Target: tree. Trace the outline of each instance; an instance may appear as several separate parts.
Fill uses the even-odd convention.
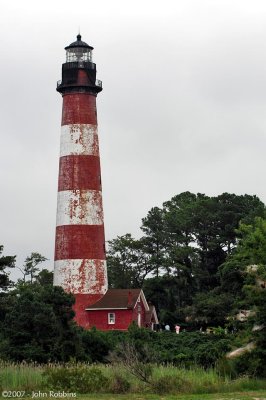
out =
[[[142,219],[142,224],[141,228],[145,235],[143,239],[144,247],[145,245],[144,251],[150,255],[149,264],[153,270],[153,272],[156,276],[158,278],[161,270],[164,265],[165,243],[166,234],[165,233],[165,224],[163,210],[157,207],[153,207],[148,213],[147,217]]]
[[[9,273],[6,269],[15,267],[16,256],[1,256],[0,259],[0,292],[5,291],[10,287],[12,283],[9,278]],[[0,255],[2,254],[4,246],[0,245]]]
[[[242,289],[247,276],[246,268],[250,265],[264,265],[266,257],[266,220],[257,216],[251,224],[240,223],[239,229],[235,230],[238,238],[238,245],[227,260],[219,268],[219,272],[222,289],[227,292],[229,291],[236,296],[236,295],[243,294]]]
[[[184,316],[182,312],[183,307],[186,305],[188,300],[183,295],[182,288],[179,284],[179,280],[173,276],[168,276],[166,275],[157,277],[145,279],[143,287],[144,292],[146,297],[156,308],[159,313],[160,321],[163,323],[167,323],[173,325],[178,321],[180,322],[184,320]],[[188,289],[185,286],[184,290]]]
[[[195,261],[197,256],[193,244],[195,240],[195,235],[193,223],[195,202],[197,196],[189,192],[185,192],[175,196],[169,201],[165,202],[163,205],[165,224],[165,231],[166,235],[165,242],[166,252],[164,268],[168,275],[185,276],[189,281],[192,275],[192,265]]]
[[[238,287],[238,293],[233,293],[234,287],[228,286],[234,296],[234,301],[235,309],[244,307],[253,311],[249,319],[242,325],[242,329],[246,329],[246,335],[251,341],[255,341],[256,345],[255,349],[252,353],[244,355],[240,360],[236,362],[239,372],[247,372],[266,377],[265,359],[266,355],[266,326],[265,326],[266,312],[266,220],[257,216],[251,224],[241,224],[237,232],[239,236],[239,242],[237,247],[229,259],[220,269],[222,283],[227,283],[226,275],[233,267],[233,272],[242,282],[242,286]],[[256,329],[251,329],[250,325]]]
[[[228,267],[230,279],[223,273],[228,256],[232,255],[239,242],[237,230],[240,222],[248,224],[257,216],[263,216],[265,212],[265,205],[255,196],[245,195],[241,196],[227,193],[211,197],[198,193],[182,192],[163,204],[162,208],[153,207],[143,219],[141,228],[144,234],[142,238],[138,240],[133,239],[130,234],[119,237],[110,242],[110,248],[108,260],[109,276],[111,287],[123,288],[130,287],[139,287],[144,284],[145,288],[159,309],[161,316],[171,313],[171,317],[180,319],[186,307],[195,305],[191,312],[194,316],[199,307],[201,297],[195,297],[200,294],[207,296],[206,301],[213,306],[213,310],[209,309],[209,320],[211,324],[210,314],[214,316],[215,301],[220,306],[224,305],[227,311],[231,303],[230,297],[222,296],[223,291],[228,293],[229,287],[234,288],[241,292],[243,284],[243,277],[239,271]],[[222,315],[220,321],[225,321]],[[228,284],[226,289],[226,280]]]
[[[33,283],[34,279],[38,276],[38,273],[40,269],[39,264],[47,260],[47,258],[36,252],[32,252],[31,255],[26,258],[25,263],[23,267],[23,269],[19,268],[23,275],[23,281],[26,282],[26,277],[29,276],[30,278],[30,283]]]
[[[149,254],[145,253],[144,249],[145,245],[143,239],[135,240],[129,233],[123,236],[119,236],[115,239],[109,241],[109,248],[107,260],[108,270],[109,285],[114,288],[138,288],[142,287],[145,276],[152,271],[153,267],[149,262]]]
[[[1,327],[2,339],[5,344],[0,350],[2,357],[18,361],[24,360],[29,361],[45,362],[50,361],[67,361],[72,357],[79,356],[83,351],[81,340],[74,322],[73,321],[74,314],[72,307],[74,300],[73,296],[64,292],[62,288],[53,286],[48,284],[42,286],[36,282],[30,283],[19,283],[15,289],[6,295],[6,307],[4,315],[2,315]]]
[[[42,269],[36,277],[36,282],[41,285],[52,285],[53,283],[53,272],[50,271],[46,269]]]
[[[227,293],[223,293],[219,290],[215,289],[210,292],[198,293],[193,300],[193,307],[191,307],[191,310],[187,309],[188,314],[189,313],[196,325],[204,328],[208,326],[224,326],[227,321],[227,318],[231,311],[234,300],[234,296]]]
[[[204,195],[197,194],[198,200],[194,209],[195,220],[195,236],[200,260],[195,275],[197,278],[199,287],[204,290],[213,290],[219,283],[219,275],[217,274],[219,266],[225,262],[227,256],[231,254],[232,250],[237,244],[237,229],[241,221],[248,221],[254,217],[254,215],[261,216],[265,213],[265,206],[257,197],[248,195],[238,196],[234,194],[224,193],[216,197],[208,197]]]
[[[219,283],[218,268],[225,260],[237,243],[236,230],[241,219],[246,221],[255,215],[259,216],[263,215],[265,208],[264,204],[255,196],[246,195],[242,196],[225,193],[216,197],[209,197],[200,193],[196,194],[185,192],[175,196],[171,200],[164,203],[162,209],[152,208],[147,217],[143,219],[142,229],[145,234],[144,240],[152,244],[157,264],[157,269],[180,280],[180,285],[189,287],[190,293],[200,290],[213,290]],[[188,291],[185,296],[190,297]]]

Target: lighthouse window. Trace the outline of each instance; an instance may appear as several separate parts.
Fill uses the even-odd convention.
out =
[[[115,324],[115,313],[108,313],[108,324]]]
[[[82,48],[76,47],[78,48],[72,48],[66,51],[66,62],[90,61],[92,61],[92,51],[86,48]]]

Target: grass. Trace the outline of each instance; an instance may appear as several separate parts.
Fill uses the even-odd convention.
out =
[[[195,393],[200,394],[229,392],[251,390],[261,390],[266,389],[266,381],[247,377],[241,377],[237,379],[231,379],[230,377],[222,376],[213,368],[206,370],[202,368],[196,367],[188,369],[177,369],[176,367],[168,366],[167,368],[159,366],[155,369],[154,378],[157,379],[161,376],[167,375],[169,377],[178,375],[184,383],[184,390],[180,389],[186,393]]]
[[[104,393],[98,394],[78,395],[79,400],[87,400],[106,399],[110,400],[121,399],[144,400],[161,399],[168,400],[172,399],[187,400],[199,400],[204,399],[209,400],[244,400],[248,399],[257,400],[266,400],[266,381],[247,377],[243,377],[236,379],[231,379],[228,377],[223,377],[214,369],[205,370],[201,368],[182,369],[172,366],[155,366],[152,378],[152,384],[148,385],[140,381],[134,377],[120,365],[114,366],[99,365],[98,367],[109,382],[113,382],[116,375],[121,377],[130,383],[130,388],[126,394],[108,394],[108,387],[100,389]],[[10,363],[0,362],[0,386],[2,390],[23,390],[31,397],[32,391],[49,392],[50,389],[58,390],[54,388],[48,388],[45,376],[43,374],[45,367],[41,365],[22,363]],[[56,369],[58,365],[50,365],[49,368]],[[153,394],[156,389],[160,394]],[[63,390],[66,392],[70,390]]]
[[[257,391],[255,392],[248,392],[244,393],[240,392],[234,392],[226,394],[222,394],[218,393],[216,394],[212,394],[196,395],[198,394],[190,395],[157,395],[153,394],[139,395],[134,394],[126,395],[97,395],[78,396],[78,400],[266,400],[266,391]]]
[[[36,364],[20,363],[0,362],[0,387],[3,390],[20,390],[31,391],[42,387],[43,382],[43,378],[42,374],[43,370],[43,366],[40,366]]]

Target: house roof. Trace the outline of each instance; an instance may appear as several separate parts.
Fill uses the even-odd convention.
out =
[[[149,308],[142,290],[140,289],[108,289],[104,296],[98,301],[92,305],[85,309],[88,310],[112,309],[134,309],[140,296],[142,300],[146,309],[149,310]]]
[[[153,319],[156,324],[160,323],[159,322],[155,307],[156,306],[154,306],[150,304],[150,308],[149,311],[146,312],[145,317],[145,321],[148,323],[154,322],[152,321]]]

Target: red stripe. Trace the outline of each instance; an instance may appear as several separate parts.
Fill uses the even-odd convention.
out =
[[[68,225],[66,226],[62,226],[56,227],[55,261],[57,260],[72,259],[94,259],[105,260],[106,257],[105,252],[105,247],[104,226],[90,225]]]
[[[96,97],[90,94],[86,93],[75,93],[73,94],[65,94],[63,97],[62,123],[62,125],[75,124],[90,124],[97,125],[97,116],[96,101]]]
[[[60,158],[59,170],[58,191],[69,190],[83,190],[81,189],[90,190],[101,190],[100,158],[98,156],[86,155],[73,155],[71,156],[64,156]]]

